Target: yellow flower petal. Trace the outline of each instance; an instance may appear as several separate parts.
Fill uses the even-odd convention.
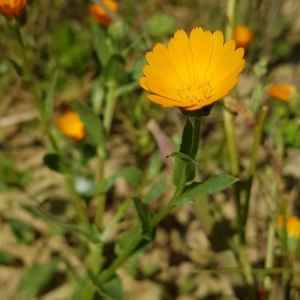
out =
[[[217,66],[219,62],[220,57],[222,52],[224,42],[224,38],[222,32],[220,31],[215,31],[213,35],[213,49],[212,53],[209,67],[206,75],[205,80],[210,79]]]
[[[213,46],[213,40],[212,33],[209,31],[205,31],[199,43],[200,43],[197,52],[194,52],[194,56],[195,54],[197,58],[196,69],[196,75],[195,77],[200,80],[204,80],[206,76],[211,59],[212,52]]]
[[[143,67],[143,72],[146,77],[151,78],[157,78],[158,81],[167,85],[175,89],[179,90],[181,85],[176,81],[174,85],[174,81],[169,80],[169,78],[165,76],[164,75],[163,73],[159,73],[155,72],[155,70],[149,66],[148,67],[147,65]]]
[[[160,104],[165,107],[182,107],[188,110],[196,110],[208,105],[218,100],[227,95],[230,91],[238,82],[238,77],[244,66],[245,62],[243,59],[244,51],[241,49],[235,50],[235,42],[231,39],[224,44],[223,34],[219,31],[213,33],[204,30],[198,27],[193,29],[189,37],[183,30],[178,30],[170,40],[167,48],[161,44],[155,45],[154,50],[145,54],[149,65],[143,68],[144,76],[139,81],[140,85],[151,94],[147,97],[154,102]]]
[[[153,53],[161,59],[168,67],[172,73],[170,79],[169,76],[164,76],[167,75],[160,70],[157,70],[159,74],[162,74],[162,76],[166,77],[167,80],[170,81],[177,86],[177,82],[178,84],[179,89],[182,83],[182,78],[181,80],[180,75],[178,75],[176,70],[171,59],[169,51],[163,44],[159,43],[154,46]]]
[[[168,48],[169,46],[169,51],[172,62],[175,68],[177,73],[183,81],[184,82],[188,81],[190,80],[190,76],[188,64],[184,50],[179,40],[174,38],[173,38],[169,41]]]
[[[176,86],[181,87],[181,83],[176,75],[176,70],[172,70],[173,65],[167,64],[167,62],[162,60],[160,56],[156,55],[155,54],[154,52],[150,52],[146,54],[146,59],[148,62],[151,68],[157,73],[162,74],[166,77],[169,82]]]
[[[240,51],[236,53],[234,52],[235,48],[235,44],[233,40],[230,40],[225,43],[223,50],[218,63],[215,70],[212,75],[210,79],[211,84],[214,86],[218,84],[218,82],[222,81],[224,77],[228,76],[232,72],[232,68],[233,68],[232,64],[238,64],[242,58],[243,54],[243,51],[240,47]]]
[[[161,96],[155,95],[147,95],[148,99],[156,103],[160,104],[165,107],[174,107],[174,101],[171,99],[166,98]],[[179,104],[175,107],[188,107],[189,105],[190,104],[180,102],[182,103],[177,103]]]
[[[148,87],[147,87],[146,83],[148,79],[145,77],[141,77],[139,80],[139,85],[140,83],[141,87],[148,91],[149,91]]]
[[[146,81],[146,85],[151,93],[158,95],[163,96],[166,98],[172,99],[175,101],[181,102],[182,99],[180,97],[177,90],[173,88],[160,83],[155,80],[149,79]]]

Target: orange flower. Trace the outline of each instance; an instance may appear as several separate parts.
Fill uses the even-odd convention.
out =
[[[300,219],[295,216],[291,216],[286,218],[286,227],[287,235],[296,239],[299,239],[300,237]],[[280,229],[284,228],[283,227],[283,218],[281,215],[277,217],[277,223]]]
[[[13,17],[18,16],[24,7],[27,1],[28,0],[0,0],[0,13],[1,13],[8,17]]]
[[[288,102],[292,99],[295,93],[296,88],[292,85],[288,85],[288,84],[286,85],[274,85],[270,87],[268,92],[269,96],[274,97],[280,100]]]
[[[235,40],[237,49],[238,48],[241,47],[246,49],[254,38],[254,32],[244,25],[240,25],[236,27],[233,34],[233,39]]]
[[[110,24],[112,21],[111,17],[108,14],[104,9],[103,7],[95,3],[90,5],[90,12],[92,16],[98,24],[106,26]],[[102,0],[103,4],[107,7],[107,9],[115,13],[116,12],[118,11],[118,4],[116,1],[112,0]]]
[[[77,113],[73,111],[69,111],[61,116],[58,121],[58,124],[61,131],[68,137],[75,140],[81,140],[84,138],[85,134],[85,127]]]
[[[213,103],[227,95],[230,91],[238,82],[238,77],[244,66],[245,62],[243,58],[244,52],[242,48],[235,50],[235,42],[231,39],[224,44],[224,38],[221,31],[217,31],[213,33],[209,31],[203,31],[202,27],[198,27],[193,29],[188,37],[185,31],[181,30],[176,31],[174,37],[170,39],[167,47],[160,43],[156,44],[151,52],[146,53],[147,65],[143,67],[143,72],[145,76],[139,79],[139,84],[146,90],[150,92],[148,99],[165,107],[178,107],[190,111],[195,111]]]

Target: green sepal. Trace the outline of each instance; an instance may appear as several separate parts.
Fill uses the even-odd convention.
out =
[[[181,113],[186,117],[194,117],[200,119],[203,117],[208,116],[209,116],[214,105],[214,103],[209,105],[203,107],[203,108],[197,110],[191,111],[190,111],[183,109],[180,108]]]

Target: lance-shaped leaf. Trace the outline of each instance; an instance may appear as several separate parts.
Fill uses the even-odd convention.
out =
[[[87,106],[81,102],[75,101],[73,105],[75,110],[79,114],[80,118],[84,124],[86,129],[87,133],[89,139],[92,144],[104,147],[105,143],[103,126],[101,121],[97,115]]]
[[[106,192],[112,187],[116,179],[120,178],[124,178],[128,182],[132,183],[135,188],[138,187],[141,182],[142,178],[142,172],[139,168],[131,166],[123,169],[117,172],[108,178],[104,180],[102,187],[101,192],[105,193]]]
[[[183,194],[174,201],[174,205],[179,206],[186,205],[184,204],[192,203],[198,197],[206,195],[215,193],[223,190],[227,188],[237,181],[238,179],[230,175],[226,174],[219,174],[221,175],[216,175],[211,177],[203,182],[195,182],[191,184],[191,185],[187,187]]]

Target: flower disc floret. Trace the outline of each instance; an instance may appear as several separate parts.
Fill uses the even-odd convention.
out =
[[[160,43],[156,44],[151,52],[146,53],[147,65],[143,67],[144,77],[140,78],[139,82],[142,87],[149,92],[148,99],[165,107],[177,107],[192,111],[211,104],[227,95],[230,91],[238,82],[238,77],[244,66],[245,62],[243,58],[244,50],[241,48],[235,50],[235,42],[231,39],[224,44],[224,37],[220,30],[213,33],[209,31],[203,31],[203,28],[198,27],[192,30],[189,37],[183,30],[178,30],[170,40],[167,47]]]

